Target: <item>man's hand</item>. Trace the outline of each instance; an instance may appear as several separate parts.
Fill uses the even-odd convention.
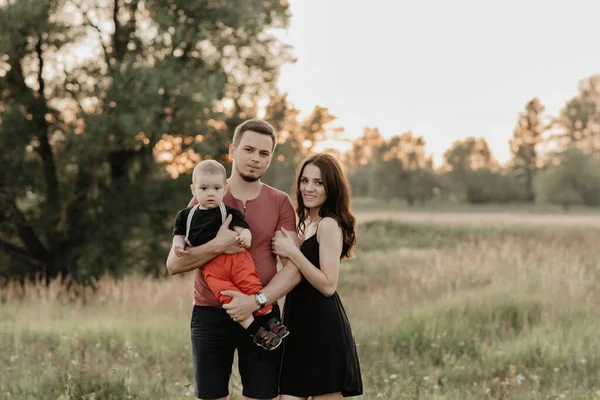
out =
[[[173,246],[174,248],[174,252],[177,257],[181,257],[187,254],[189,254],[189,251],[186,250],[185,247],[178,244],[177,244]]]
[[[228,254],[235,254],[240,252],[244,250],[244,247],[238,243],[236,239],[238,235],[237,233],[229,229],[229,225],[231,222],[232,216],[230,213],[227,217],[221,226],[214,240],[215,243],[221,251],[221,253]]]
[[[250,317],[253,312],[258,310],[259,307],[255,300],[254,296],[250,296],[237,291],[229,290],[224,290],[220,294],[232,297],[231,302],[223,305],[223,306],[233,321],[239,322],[243,321]]]

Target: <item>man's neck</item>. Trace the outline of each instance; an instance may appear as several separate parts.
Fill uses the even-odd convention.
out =
[[[233,172],[228,180],[228,189],[233,197],[239,200],[244,202],[255,198],[259,195],[261,190],[262,184],[259,180],[253,182],[249,182],[243,179],[238,173]]]

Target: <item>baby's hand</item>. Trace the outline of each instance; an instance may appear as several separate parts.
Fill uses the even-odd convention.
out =
[[[180,245],[174,245],[174,250],[175,254],[177,257],[181,257],[184,255],[190,253],[186,250],[185,250],[184,246]]]
[[[239,244],[246,248],[249,248],[251,244],[251,234],[249,230],[245,229],[238,235],[237,240]]]

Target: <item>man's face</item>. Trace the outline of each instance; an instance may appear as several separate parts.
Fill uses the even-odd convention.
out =
[[[201,209],[209,209],[218,207],[220,203],[221,203],[226,192],[226,184],[225,177],[221,174],[208,174],[200,171],[196,176],[195,181],[191,184],[191,189],[198,202]]]
[[[272,159],[272,154],[273,142],[270,135],[261,134],[253,131],[245,131],[238,145],[231,144],[229,148],[229,153],[233,160],[233,166],[241,177],[248,182],[253,182],[259,180],[264,174]]]

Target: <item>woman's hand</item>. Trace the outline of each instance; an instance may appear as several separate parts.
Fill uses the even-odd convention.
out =
[[[291,258],[298,251],[298,247],[296,241],[292,235],[297,235],[288,231],[281,227],[281,231],[283,234],[282,238],[276,236],[272,238],[272,249],[273,253],[281,257]]]

